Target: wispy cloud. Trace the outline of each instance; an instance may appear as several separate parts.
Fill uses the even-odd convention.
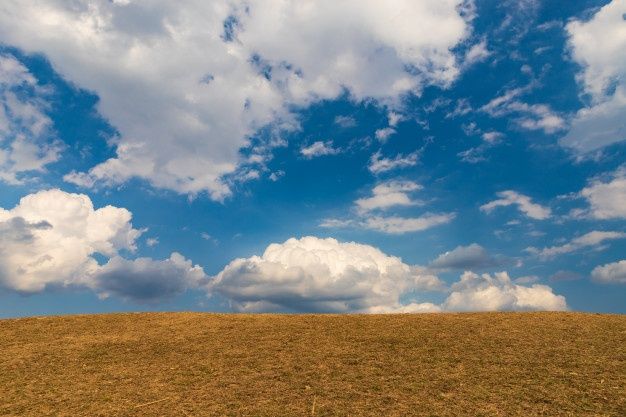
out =
[[[498,199],[485,204],[480,207],[480,210],[487,213],[491,213],[496,207],[504,207],[513,205],[517,206],[518,210],[528,217],[537,220],[544,220],[551,217],[551,209],[532,202],[531,198],[527,196],[511,190],[497,192]]]
[[[333,147],[333,143],[330,139],[329,141],[317,141],[310,145],[300,149],[300,154],[307,159],[311,159],[316,157],[328,155],[335,155],[341,152],[339,149]]]
[[[573,239],[569,242],[562,245],[547,247],[540,249],[533,247],[526,248],[526,251],[543,259],[550,259],[560,255],[571,253],[586,248],[600,248],[603,243],[613,240],[626,238],[626,233],[614,231],[593,231]]]

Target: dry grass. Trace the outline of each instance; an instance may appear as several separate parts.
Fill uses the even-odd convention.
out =
[[[515,313],[404,315],[225,315],[184,313],[126,314],[0,320],[0,416],[403,416],[626,416],[626,316],[565,313]]]

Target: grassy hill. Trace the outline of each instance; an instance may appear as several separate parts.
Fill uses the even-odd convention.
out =
[[[0,320],[0,416],[406,416],[626,416],[626,316],[567,313],[504,313],[395,315],[226,315],[187,313],[155,313],[55,317]]]

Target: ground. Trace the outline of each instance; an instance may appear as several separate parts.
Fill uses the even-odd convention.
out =
[[[145,313],[32,318],[0,320],[0,416],[440,416],[626,416],[626,316],[573,313],[509,313],[385,315],[240,315],[189,313]]]

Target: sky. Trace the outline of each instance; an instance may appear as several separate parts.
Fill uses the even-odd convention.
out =
[[[5,0],[0,5],[0,317],[126,311],[169,311],[367,313],[563,310],[626,314],[626,0],[541,1],[403,0],[229,0],[172,2],[163,0]]]

